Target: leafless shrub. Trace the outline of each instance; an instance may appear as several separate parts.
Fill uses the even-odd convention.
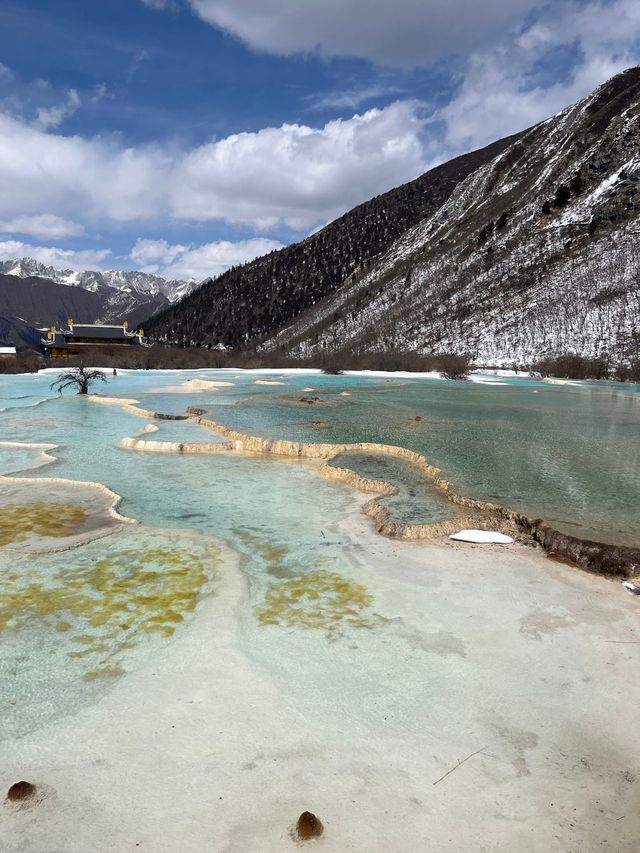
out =
[[[605,379],[610,378],[611,372],[608,362],[602,358],[589,358],[572,353],[566,353],[560,355],[543,358],[531,365],[531,371],[542,377],[554,377],[580,380],[595,379]]]

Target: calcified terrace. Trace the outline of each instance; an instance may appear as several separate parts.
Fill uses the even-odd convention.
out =
[[[0,448],[1,470],[17,472],[0,480],[0,669],[11,676],[0,696],[3,791],[25,779],[36,791],[28,800],[1,802],[3,843],[14,850],[177,850],[279,853],[297,848],[297,818],[311,810],[325,826],[322,838],[306,843],[330,853],[348,850],[475,850],[480,840],[497,853],[608,849],[636,853],[638,745],[633,735],[637,705],[638,599],[610,578],[571,569],[545,557],[525,516],[461,493],[492,500],[493,487],[473,493],[473,480],[455,488],[437,437],[456,433],[447,409],[438,425],[438,393],[472,406],[489,399],[491,412],[518,396],[527,409],[579,408],[584,391],[545,390],[537,384],[512,392],[444,383],[431,393],[375,383],[375,394],[350,394],[362,381],[312,383],[333,389],[313,403],[329,413],[308,421],[303,376],[285,383],[287,391],[255,391],[254,375],[230,392],[194,397],[199,386],[167,384],[168,376],[136,375],[114,380],[112,397],[70,395],[38,404],[48,377],[15,378],[6,383],[26,396],[0,397],[5,435],[20,443]],[[468,524],[511,532],[519,541],[512,546],[475,546],[446,540],[448,530]],[[564,445],[548,465],[557,473],[567,457]],[[608,725],[613,700],[619,697],[615,726]],[[317,429],[327,430],[325,443],[313,444]],[[204,392],[213,388],[198,374]]]
[[[268,438],[244,434],[204,417],[204,410],[191,407],[182,415],[165,414],[140,408],[137,400],[92,395],[88,399],[95,403],[119,405],[128,412],[148,419],[173,420],[193,419],[201,426],[227,438],[227,442],[200,443],[192,442],[152,441],[130,437],[122,439],[120,443],[123,448],[145,452],[212,454],[228,452],[254,453],[301,459],[314,463],[324,477],[344,482],[360,491],[374,493],[378,496],[363,504],[363,512],[375,521],[378,532],[389,537],[408,540],[435,539],[449,535],[462,527],[491,528],[510,535],[522,542],[539,543],[551,557],[573,563],[589,571],[632,578],[640,573],[640,548],[596,542],[569,535],[538,519],[534,519],[503,506],[470,498],[460,494],[454,484],[442,477],[440,469],[432,465],[424,455],[403,447],[378,443],[310,443]],[[392,483],[366,478],[349,469],[331,465],[332,460],[340,454],[354,451],[400,458],[416,466],[451,503],[468,511],[463,515],[436,523],[406,524],[394,521],[388,509],[379,502],[378,497],[396,494],[397,489]]]

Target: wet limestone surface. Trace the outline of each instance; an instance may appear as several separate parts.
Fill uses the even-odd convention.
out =
[[[448,500],[444,494],[436,488],[432,479],[425,476],[417,465],[405,460],[382,455],[352,452],[338,453],[329,462],[330,467],[347,469],[366,479],[390,483],[396,490],[395,494],[379,498],[379,503],[387,508],[393,521],[402,524],[420,524],[437,522],[464,516],[463,510]]]
[[[0,693],[1,739],[38,727],[43,721],[96,698],[109,688],[110,681],[135,667],[140,655],[150,654],[159,643],[165,643],[190,622],[201,600],[216,591],[229,550],[214,540],[177,531],[154,530],[134,525],[124,531],[66,551],[46,554],[0,553],[0,676],[11,676],[12,691]]]
[[[77,533],[88,517],[88,510],[82,506],[66,503],[37,501],[29,503],[10,503],[0,506],[0,547],[17,542],[22,542],[34,536],[57,538],[70,537]]]
[[[8,569],[0,573],[0,632],[18,631],[34,620],[46,622],[49,628],[68,634],[68,640],[77,647],[68,653],[75,658],[98,656],[98,667],[106,666],[118,652],[137,644],[144,634],[157,633],[168,637],[173,635],[177,626],[195,609],[198,596],[218,564],[218,556],[211,550],[204,556],[183,548],[166,547],[128,547],[94,561],[94,554],[83,554],[81,549],[66,554],[68,564],[53,571],[45,580],[37,568],[20,567],[20,571]]]
[[[326,825],[321,843],[328,852],[409,850],[474,850],[480,842],[501,853],[607,849],[637,853],[637,741],[633,736],[637,698],[637,600],[615,584],[560,566],[518,546],[507,552],[446,543],[426,545],[383,539],[355,507],[351,488],[318,478],[307,464],[223,453],[209,458],[134,454],[119,449],[118,441],[145,423],[116,407],[86,406],[65,400],[53,402],[67,428],[66,405],[84,420],[62,452],[59,474],[104,482],[126,497],[123,510],[143,523],[64,553],[29,555],[0,549],[0,574],[13,574],[10,589],[33,588],[26,604],[11,600],[19,620],[0,634],[0,680],[11,687],[0,696],[4,791],[19,778],[56,790],[35,818],[8,810],[2,814],[4,837],[29,850],[61,849],[84,853],[106,838],[114,850],[139,846],[160,851],[199,849],[280,852],[291,842],[286,832],[303,809],[313,809]],[[208,546],[195,528],[234,543],[245,558],[233,597],[225,598],[224,550]],[[134,810],[123,782],[135,769],[134,787],[145,793]],[[273,412],[273,432],[281,435],[280,410]],[[168,572],[167,589],[151,575]],[[65,441],[44,431],[35,440]],[[196,593],[202,568],[207,579]]]

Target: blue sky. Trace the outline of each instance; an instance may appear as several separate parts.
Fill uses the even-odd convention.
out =
[[[0,259],[29,254],[54,265],[77,268],[142,268],[176,277],[203,277],[302,237],[359,202],[410,179],[436,163],[539,121],[585,94],[619,70],[639,61],[640,14],[636,0],[557,0],[551,6],[529,0],[487,0],[481,5],[458,0],[298,0],[111,0],[107,3],[76,0],[5,0],[0,8],[0,183]]]

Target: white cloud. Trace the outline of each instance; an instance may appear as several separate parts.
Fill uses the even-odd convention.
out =
[[[239,134],[185,152],[166,147],[124,148],[117,138],[92,138],[46,133],[7,115],[0,116],[0,218],[9,219],[55,210],[59,216],[71,219],[121,222],[164,218],[205,221],[223,219],[263,228],[281,221],[299,229],[334,217],[356,204],[415,176],[424,168],[420,135],[423,123],[415,104],[404,102],[315,128],[297,124]]]
[[[318,0],[295,2],[290,0],[188,0],[194,11],[205,21],[238,37],[253,49],[281,55],[316,52],[325,57],[346,56],[360,57],[381,64],[400,66],[425,66],[444,56],[466,52],[499,39],[530,10],[544,5],[543,0],[483,0],[477,3],[466,0]]]
[[[308,228],[317,221],[330,219],[360,202],[417,176],[424,166],[420,136],[423,124],[416,103],[398,102],[380,110],[375,109],[350,119],[329,122],[322,128],[286,124],[278,128],[267,128],[255,133],[240,133],[200,147],[185,157],[176,173],[171,202],[173,213],[179,218],[197,220],[220,218],[265,228],[282,221],[296,229]]]
[[[131,252],[130,257],[143,271],[159,274],[167,278],[201,280],[208,277],[215,277],[231,267],[248,261],[283,247],[278,241],[262,238],[254,238],[237,242],[219,241],[199,246],[170,245],[164,240],[138,239]]]
[[[326,92],[319,95],[313,95],[306,99],[312,109],[341,108],[356,109],[365,104],[374,100],[391,98],[398,99],[398,95],[402,92],[396,85],[379,83],[360,87]]]
[[[0,61],[0,80],[9,81],[13,80],[15,76],[13,71],[7,66]]]
[[[66,102],[58,106],[46,107],[42,107],[37,110],[36,125],[41,129],[46,130],[53,127],[57,127],[67,118],[74,114],[81,104],[81,100],[77,91],[72,88],[68,90]]]
[[[105,259],[111,254],[109,249],[76,251],[53,247],[46,247],[29,244],[14,240],[8,241],[0,241],[0,260],[11,260],[23,257],[33,258],[47,265],[57,268],[77,270],[94,269],[103,269]]]
[[[130,254],[131,259],[137,264],[141,266],[147,267],[151,264],[156,265],[160,264],[164,265],[172,263],[177,257],[183,254],[188,248],[179,244],[171,245],[164,239],[156,240],[139,238],[133,248]]]
[[[443,156],[478,147],[544,120],[587,94],[616,73],[640,61],[640,4],[635,0],[599,0],[586,5],[580,2],[563,4],[548,10],[543,19],[506,42],[497,50],[476,53],[470,57],[462,82],[454,98],[432,118],[446,124]],[[571,45],[578,50],[580,58],[566,79],[553,83],[536,83],[536,72],[547,63],[554,49]]]
[[[115,96],[113,92],[109,91],[106,83],[102,82],[95,85],[93,89],[93,93],[90,98],[92,103],[97,103],[102,100],[105,99],[113,100]]]
[[[0,115],[0,218],[11,219],[20,216],[38,215],[45,211],[54,211],[61,217],[85,221],[92,219],[123,221],[147,218],[166,211],[164,183],[168,178],[173,160],[171,155],[150,147],[123,148],[117,140],[99,137],[91,139],[46,132],[6,115]]]
[[[63,239],[84,234],[85,228],[80,224],[53,214],[46,213],[32,216],[19,216],[11,220],[0,220],[0,233],[19,234],[24,234],[41,239],[50,240]]]
[[[127,80],[130,84],[138,69],[142,63],[149,60],[150,56],[149,52],[145,48],[136,52],[133,56],[130,62],[127,74]]]
[[[42,121],[49,129],[0,112],[0,219],[4,233],[30,234],[40,239],[63,239],[78,222],[100,229],[125,222],[176,222],[228,220],[259,230],[283,224],[306,232],[318,223],[325,223],[357,204],[419,175],[432,161],[444,159],[533,124],[584,95],[610,75],[640,59],[640,4],[635,0],[594,0],[586,4],[577,0],[550,6],[532,25],[515,32],[498,49],[477,51],[471,55],[452,100],[426,122],[422,105],[404,100],[316,128],[305,124],[289,124],[231,136],[188,149],[169,144],[126,147],[119,136],[66,136],[53,128],[54,116]],[[147,260],[163,269],[179,263],[196,268],[199,262],[194,248],[165,245],[165,255]],[[564,80],[559,73],[547,74],[553,52],[570,40],[579,59]],[[350,86],[343,103],[360,95]],[[59,221],[42,219],[54,213]],[[67,108],[77,102],[70,96]]]

